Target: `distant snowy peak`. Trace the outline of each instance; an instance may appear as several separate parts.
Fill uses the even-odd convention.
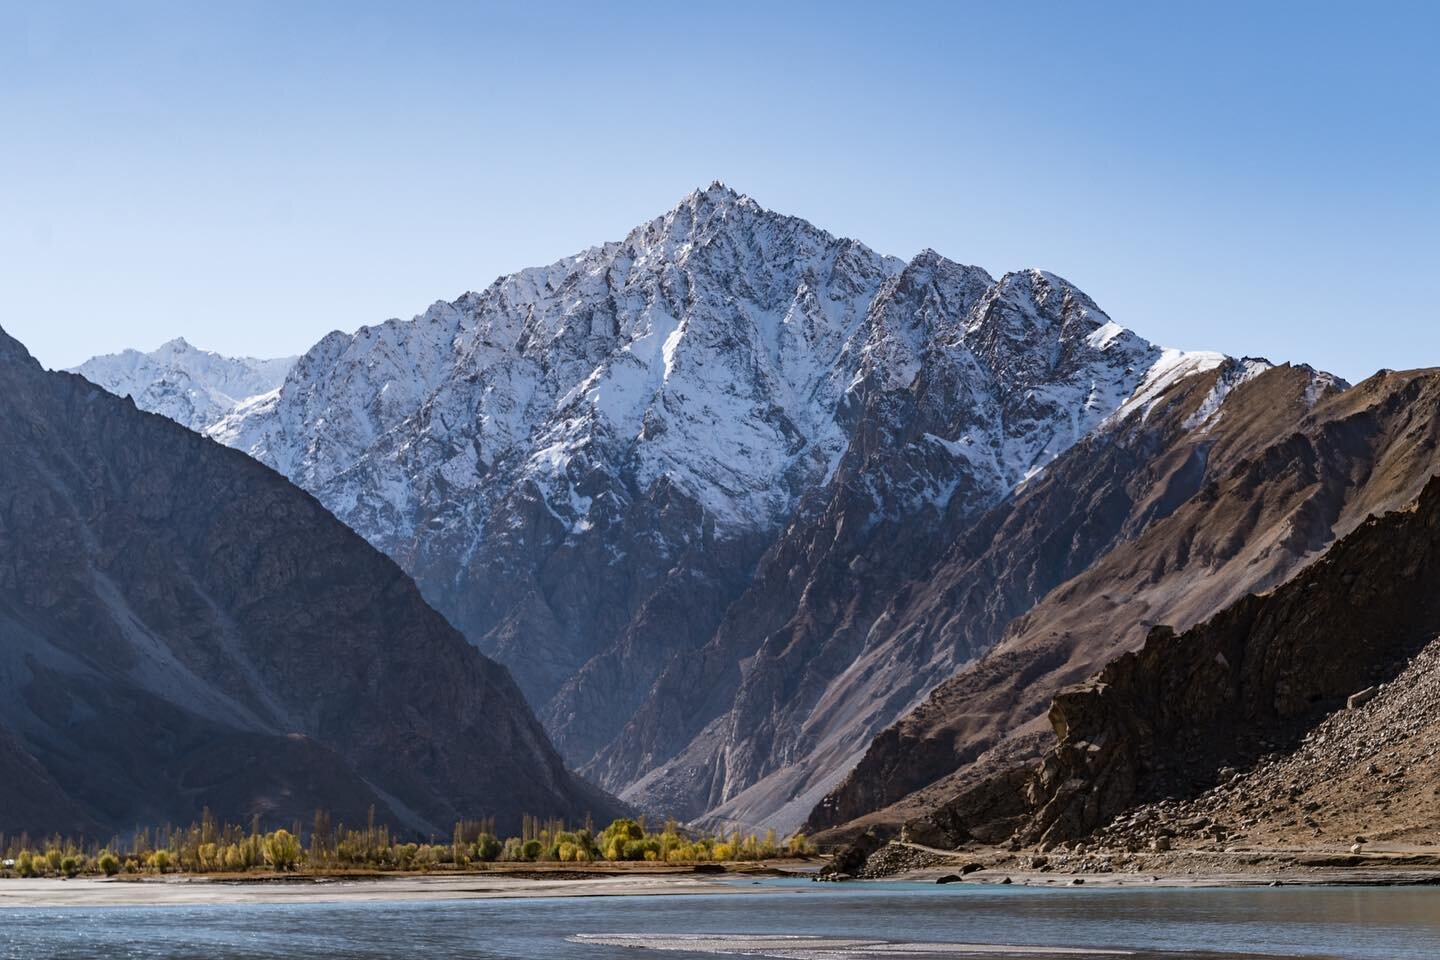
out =
[[[147,353],[129,349],[120,353],[94,357],[72,371],[118,396],[131,396],[140,408],[165,415],[195,430],[203,432],[248,398],[276,389],[297,358],[292,357],[275,359],[233,358],[196,348],[182,338],[176,338]]]

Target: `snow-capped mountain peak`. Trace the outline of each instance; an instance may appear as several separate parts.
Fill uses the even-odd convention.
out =
[[[971,427],[953,439],[984,474],[986,497],[1002,495],[1116,410],[1162,357],[1158,349],[1114,323],[1074,285],[1038,269],[1007,274],[999,280],[926,249],[907,263],[763,206],[717,180],[617,241],[505,277],[417,316],[329,335],[296,361],[273,361],[264,371],[289,368],[283,385],[252,374],[237,388],[216,374],[234,364],[174,340],[153,353],[96,358],[80,370],[116,392],[159,393],[136,401],[167,412],[259,457],[313,491],[365,536],[396,555],[429,552],[430,532],[441,527],[478,544],[487,534],[496,503],[522,489],[539,496],[567,530],[594,525],[594,509],[622,511],[662,480],[693,501],[718,528],[736,533],[786,523],[803,492],[829,477],[849,443],[859,396],[912,388],[924,369],[955,383],[955,421]]]
[[[329,336],[297,363],[272,412],[232,416],[211,431],[216,438],[249,450],[307,484],[322,485],[353,468],[387,476],[343,496],[359,508],[398,517],[458,488],[469,489],[498,463],[509,463],[545,491],[548,503],[562,516],[587,499],[573,490],[578,475],[600,467],[616,477],[627,472],[643,490],[665,475],[723,525],[765,525],[783,521],[801,487],[837,455],[844,441],[832,413],[849,378],[836,369],[881,283],[904,265],[797,219],[776,214],[722,185],[714,184],[616,242],[498,280],[484,291],[435,305],[414,320],[364,328],[351,338]],[[411,461],[420,451],[393,431],[423,435],[427,456],[444,455],[444,493],[426,482],[433,471]],[[414,528],[402,522],[391,532],[407,538]]]
[[[180,336],[147,353],[129,349],[120,353],[94,357],[72,371],[115,394],[132,396],[139,407],[171,418],[197,431],[206,429],[247,398],[276,388],[296,358],[260,359],[246,357],[232,358],[196,348]]]

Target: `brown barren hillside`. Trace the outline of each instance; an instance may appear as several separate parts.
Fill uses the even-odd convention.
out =
[[[1115,544],[1011,623],[1001,643],[937,688],[921,706],[879,736],[854,771],[812,814],[809,826],[843,835],[865,825],[891,830],[936,808],[981,778],[1031,762],[1050,740],[1045,711],[1059,689],[1090,677],[1118,654],[1139,647],[1152,627],[1163,623],[1183,630],[1253,593],[1284,583],[1370,516],[1410,502],[1440,466],[1440,375],[1434,371],[1384,372],[1349,390],[1324,389],[1305,368],[1280,367],[1236,386],[1212,420],[1194,427],[1195,408],[1183,382],[1108,440],[1117,452],[1073,451],[1017,500],[1012,517],[1033,513],[1028,524],[1043,529],[1066,496],[1089,506],[1092,525],[1106,519],[1106,510],[1122,513]],[[982,582],[970,569],[944,566],[898,617],[901,631],[961,630]],[[1023,527],[1011,522],[1000,526],[986,563],[1007,555],[1015,566],[1044,564]],[[1080,550],[1086,539],[1076,532],[1056,546]],[[1073,460],[1090,472],[1077,476]]]

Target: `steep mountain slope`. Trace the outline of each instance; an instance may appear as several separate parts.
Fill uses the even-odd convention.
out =
[[[884,347],[871,352],[847,396],[857,426],[831,482],[818,490],[762,560],[753,582],[698,657],[676,663],[661,677],[643,712],[588,771],[613,788],[633,780],[623,795],[642,805],[715,822],[796,824],[854,761],[871,737],[974,652],[959,645],[940,650],[901,646],[879,618],[898,588],[922,576],[941,551],[1012,490],[1110,415],[1143,383],[1215,366],[1221,357],[1168,355],[1110,321],[1088,298],[1056,277],[1037,272],[1010,274],[997,283],[928,252],[915,259],[877,298],[868,319]]]
[[[1097,435],[1050,471],[1044,481],[1017,498],[996,542],[1019,543],[1025,526],[1054,532],[1072,555],[1076,527],[1054,511],[1058,502],[1083,504],[1086,527],[1118,529],[1121,541],[1046,596],[1013,624],[993,650],[938,687],[923,705],[879,737],[847,780],[812,814],[811,827],[826,828],[849,822],[896,825],[923,815],[998,769],[1013,769],[1037,755],[1049,738],[1043,713],[1058,689],[1092,675],[1122,651],[1137,648],[1155,623],[1185,629],[1247,595],[1283,583],[1367,518],[1408,503],[1440,468],[1439,377],[1430,371],[1381,374],[1343,393],[1299,368],[1276,368],[1231,389],[1218,416],[1185,430],[1209,404],[1193,384],[1180,384],[1159,398],[1149,414],[1128,428]],[[943,633],[970,629],[993,571],[972,580],[963,565],[941,571],[904,621]]]
[[[640,803],[672,814],[796,824],[876,733],[992,638],[932,647],[897,646],[877,623],[898,588],[915,580],[990,510],[1126,404],[1219,367],[1224,357],[1162,350],[1114,323],[1077,288],[1041,270],[992,277],[926,250],[906,265],[713,184],[625,237],[543,268],[522,271],[415,318],[328,336],[297,362],[279,390],[243,405],[209,432],[283,472],[412,573],[429,600],[483,650],[508,664],[568,760]]]
[[[221,817],[306,818],[323,805],[353,824],[374,804],[382,818],[413,830],[444,832],[457,816],[492,815],[511,824],[523,813],[605,816],[618,805],[567,772],[505,670],[482,656],[423,601],[410,578],[301,491],[267,468],[70,374],[47,373],[12,339],[0,332],[0,668],[0,774],[17,774],[0,793],[0,831],[127,830],[137,824],[190,821],[205,804]]]
[[[1440,828],[1427,774],[1411,780],[1393,761],[1403,752],[1417,755],[1423,765],[1435,748],[1424,746],[1429,723],[1399,706],[1433,707],[1433,690],[1421,671],[1440,627],[1440,479],[1429,483],[1414,506],[1362,524],[1305,572],[1269,595],[1248,597],[1181,636],[1165,627],[1154,630],[1141,650],[1119,657],[1091,681],[1062,691],[1049,711],[1057,743],[1018,786],[987,783],[956,799],[945,812],[951,833],[1048,843],[1085,837],[1142,802],[1196,796],[1223,776],[1224,786],[1204,794],[1193,806],[1231,815],[1202,823],[1209,842],[1286,829],[1291,840],[1319,839],[1328,830],[1355,828],[1354,809],[1365,809],[1366,833],[1403,835]],[[1336,797],[1319,775],[1326,765],[1348,788],[1323,823],[1318,817],[1327,805],[1306,795]],[[1296,750],[1319,765],[1278,783],[1273,776]],[[1118,837],[1155,819],[1155,808],[1117,823],[1110,833]],[[1351,699],[1369,715],[1355,718],[1334,714]],[[1375,683],[1383,684],[1384,696],[1367,705]],[[1236,793],[1239,810],[1218,802]],[[983,807],[970,802],[981,791],[989,794]],[[1391,682],[1408,676],[1418,687]]]
[[[204,431],[235,409],[242,401],[277,389],[297,357],[272,359],[232,358],[195,348],[180,337],[146,353],[128,349],[118,354],[95,356],[72,371],[120,397],[131,396],[139,408],[164,415],[194,430]]]

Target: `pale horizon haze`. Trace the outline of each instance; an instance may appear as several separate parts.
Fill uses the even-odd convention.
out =
[[[1440,7],[1421,3],[1109,4],[732,4],[0,3],[0,177],[0,324],[52,368],[128,347],[150,350],[174,336],[229,355],[300,354],[327,332],[410,315],[523,267],[544,264],[624,234],[716,178],[765,205],[905,259],[926,247],[992,272],[1040,266],[1076,283],[1116,320],[1159,344],[1308,363],[1358,381],[1378,368],[1440,365],[1440,323],[1433,296],[1440,254],[1440,67],[1432,49]]]

